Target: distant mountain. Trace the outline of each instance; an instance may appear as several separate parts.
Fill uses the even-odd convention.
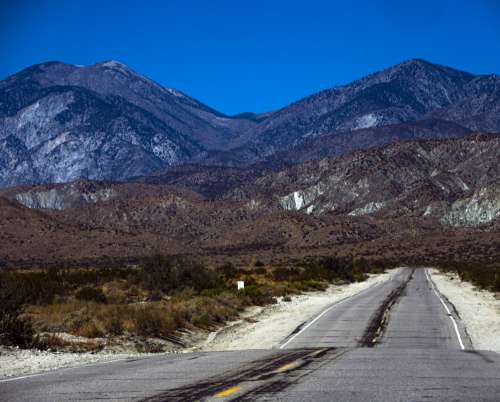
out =
[[[451,121],[473,130],[477,131],[496,132],[500,132],[500,77],[495,74],[484,76],[479,76],[468,82],[465,87],[466,95],[463,99],[443,108],[437,109],[429,113],[430,117]]]
[[[356,150],[366,149],[402,141],[425,139],[434,139],[457,138],[463,137],[472,133],[472,131],[453,122],[429,118],[415,121],[361,129],[317,136],[305,138],[300,144],[289,147],[282,151],[279,151],[267,158],[266,164],[270,166],[281,166],[332,157],[344,155]]]
[[[322,91],[292,104],[275,113],[254,131],[254,141],[265,146],[271,150],[292,144],[301,138],[336,132],[340,132],[377,127],[405,122],[416,121],[435,109],[442,108],[464,99],[467,95],[466,85],[475,79],[474,75],[417,59],[405,62],[346,85]]]
[[[407,140],[458,138],[471,134],[473,131],[465,127],[450,121],[432,118],[425,118],[420,120],[374,127],[330,133],[313,136],[307,136],[299,139],[290,144],[275,148],[266,146],[257,142],[249,143],[228,151],[213,151],[201,153],[191,159],[191,163],[196,163],[207,166],[226,166],[238,168],[275,169],[280,169],[287,166],[308,161],[318,160],[327,157],[341,156],[350,152]],[[265,154],[267,149],[270,154]]]
[[[363,149],[404,139],[460,137],[473,131],[500,132],[500,78],[496,74],[479,76],[416,59],[407,61],[349,84],[325,90],[296,102],[275,112],[248,133],[249,139],[244,145],[228,152],[212,152],[205,155],[205,163],[210,164],[226,163],[235,166],[247,165],[264,159],[272,155],[275,162],[283,157],[288,161],[294,159],[288,153],[307,148],[308,158],[317,159],[322,155],[338,155],[357,149]],[[305,156],[297,155],[299,160],[306,160]]]
[[[296,102],[278,111],[260,114],[244,113],[234,116],[226,116],[177,90],[163,87],[116,61],[108,61],[85,67],[53,62],[32,66],[0,82],[0,183],[2,187],[25,183],[67,182],[82,178],[100,180],[126,180],[132,177],[147,176],[156,171],[161,175],[184,164],[241,167],[248,169],[281,169],[291,164],[343,155],[353,151],[405,140],[451,138],[462,137],[475,131],[500,133],[500,78],[496,75],[475,75],[416,59],[407,61],[349,84],[326,90]]]
[[[184,162],[206,149],[225,147],[237,138],[238,133],[256,124],[252,119],[229,118],[176,90],[164,87],[134,72],[123,64],[113,61],[109,61],[86,67],[79,67],[57,62],[51,62],[33,66],[0,82],[0,187],[22,183],[62,182],[81,178],[121,180]]]
[[[234,136],[234,130],[239,131],[252,127],[251,119],[245,118],[231,118],[207,106],[176,89],[163,87],[155,82],[139,74],[120,62],[111,60],[85,67],[80,67],[57,62],[50,62],[28,68],[19,74],[43,87],[64,86],[75,86],[87,89],[107,97],[112,96],[121,98],[138,107],[152,114],[174,130],[182,133],[205,148],[209,149],[213,148],[218,149],[226,147]]]

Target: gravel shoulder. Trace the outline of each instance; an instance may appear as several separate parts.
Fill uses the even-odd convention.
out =
[[[433,280],[439,290],[456,308],[464,324],[471,339],[474,349],[481,350],[489,350],[500,353],[500,297],[494,293],[484,290],[480,290],[468,282],[462,282],[456,274],[448,273],[443,273],[433,268],[430,272]]]
[[[312,292],[292,297],[291,301],[287,302],[280,298],[277,304],[249,310],[247,316],[216,332],[209,334],[208,338],[192,350],[211,351],[238,350],[247,349],[268,349],[278,347],[298,326],[314,317],[327,307],[345,298],[356,294],[376,284],[389,280],[396,274],[397,270],[391,270],[383,274],[371,275],[367,281],[338,286],[332,285],[324,292]]]

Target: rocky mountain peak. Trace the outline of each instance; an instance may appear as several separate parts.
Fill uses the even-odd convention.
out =
[[[163,87],[152,80],[135,71],[127,65],[119,61],[115,60],[106,60],[83,68],[88,71],[88,74],[97,75],[105,75],[110,72],[120,74],[124,76],[129,80],[140,80],[146,82],[155,86],[159,88],[159,89],[163,89]]]
[[[122,69],[129,69],[129,67],[125,64],[119,61],[110,59],[99,63],[94,64],[97,66],[100,66],[109,68]]]
[[[135,175],[146,175],[157,169],[163,169],[188,162],[226,166],[248,166],[258,162],[266,163],[274,156],[276,165],[316,159],[322,156],[337,156],[354,150],[392,143],[401,140],[460,137],[472,131],[500,132],[500,78],[496,75],[475,75],[419,59],[411,59],[342,86],[322,91],[272,113],[226,116],[178,90],[165,87],[138,73],[118,60],[107,60],[88,66],[78,66],[56,61],[45,62],[28,68],[0,82],[0,186],[23,183],[65,181],[86,177],[94,179],[123,180]]]

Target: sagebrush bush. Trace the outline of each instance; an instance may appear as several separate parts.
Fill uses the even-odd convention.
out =
[[[443,262],[438,266],[441,270],[455,272],[458,274],[461,280],[470,282],[477,286],[477,287],[495,292],[500,292],[500,265],[495,264],[489,265],[470,262],[459,263],[449,262]]]
[[[256,285],[250,285],[239,291],[238,292],[238,296],[246,298],[249,300],[249,304],[260,305],[270,304],[277,303],[273,296],[270,290],[266,290]]]
[[[365,281],[368,277],[368,275],[366,273],[358,271],[354,271],[353,274],[353,280],[357,282],[360,282]]]
[[[238,273],[238,271],[235,267],[231,262],[227,262],[220,266],[218,270],[224,276],[225,280],[228,280],[236,277]]]
[[[77,334],[80,336],[90,338],[97,338],[102,337],[106,334],[104,332],[96,322],[92,319],[84,323],[79,329]]]
[[[122,335],[124,331],[124,320],[127,315],[124,310],[117,307],[118,306],[113,306],[100,316],[99,318],[107,334],[112,335]]]
[[[16,284],[15,277],[9,273],[4,272],[0,274],[0,344],[11,346],[18,346],[22,348],[26,348],[31,347],[33,340],[35,334],[31,322],[27,319],[21,317],[22,307],[25,302],[27,295],[21,291],[18,292],[18,288]]]
[[[321,280],[330,282],[339,281],[352,282],[365,280],[367,278],[366,274],[372,270],[372,266],[369,261],[363,258],[354,258],[350,256],[345,257],[329,256],[315,259],[304,265],[304,269],[299,278],[302,280]]]
[[[205,297],[214,297],[222,293],[226,289],[222,288],[210,288],[208,289],[204,289],[200,292],[200,296]]]
[[[382,267],[377,266],[373,266],[370,270],[370,273],[375,274],[381,274],[385,272],[385,269]]]
[[[297,268],[279,267],[275,269],[274,268],[272,275],[273,275],[273,279],[277,281],[285,281],[296,280],[300,277],[301,271]]]
[[[11,346],[17,346],[23,348],[28,348],[32,346],[35,334],[31,322],[28,320],[20,318],[18,314],[14,313],[15,314],[4,314],[0,315],[0,344]]]
[[[146,289],[153,290],[160,290],[166,292],[176,291],[187,288],[192,288],[198,291],[208,288],[217,288],[224,282],[219,274],[213,270],[208,269],[200,263],[192,259],[188,258],[172,256],[155,255],[144,260],[140,272],[140,278],[143,285]]]
[[[72,293],[79,288],[84,287],[99,288],[102,284],[118,280],[125,280],[131,283],[136,282],[139,271],[133,268],[103,268],[99,269],[85,268],[60,269],[55,268],[48,269],[16,270],[0,270],[0,292],[10,292],[12,296],[8,299],[16,302],[21,299],[21,304],[43,305],[53,303],[56,297],[60,296],[65,297]]]
[[[77,291],[75,294],[75,298],[78,300],[85,301],[100,303],[106,303],[107,301],[106,295],[104,293],[101,288],[97,288],[86,286]]]
[[[147,305],[137,309],[135,314],[134,321],[136,332],[140,336],[164,338],[173,332],[176,328],[175,322],[165,309],[158,306]]]

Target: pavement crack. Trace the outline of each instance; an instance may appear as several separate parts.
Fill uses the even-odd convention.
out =
[[[388,323],[390,310],[398,301],[403,294],[408,284],[413,278],[415,269],[412,269],[410,275],[396,288],[389,293],[380,306],[375,312],[364,332],[359,343],[360,346],[369,347],[373,347],[383,335]]]

